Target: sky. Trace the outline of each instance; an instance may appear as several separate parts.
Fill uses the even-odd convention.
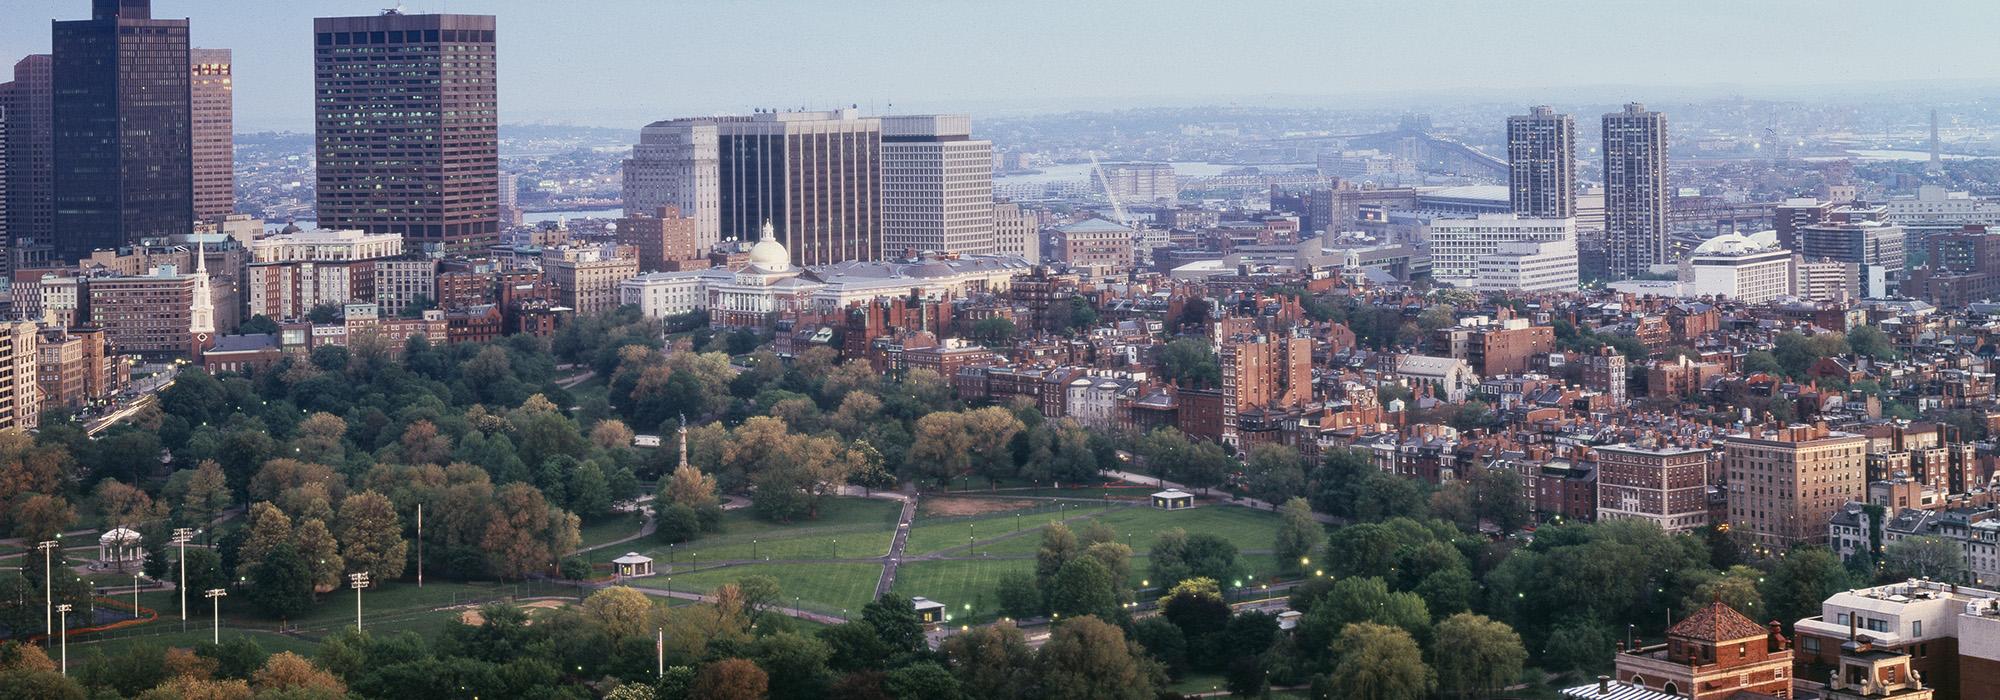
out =
[[[1988,48],[2000,18],[2000,2],[1982,0],[842,0],[405,0],[406,11],[498,15],[502,121],[635,128],[655,119],[775,108],[857,106],[870,113],[961,112],[988,115],[1182,105],[1419,106],[1426,100],[1549,102],[1573,99],[1658,99],[1653,92],[1771,97],[2000,86],[2000,65]],[[311,129],[311,18],[375,14],[395,0],[155,0],[155,17],[190,17],[195,46],[235,49],[238,131]],[[0,61],[49,50],[48,20],[87,18],[90,0],[0,0]]]

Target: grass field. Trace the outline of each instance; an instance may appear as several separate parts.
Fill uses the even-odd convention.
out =
[[[581,547],[591,547],[618,540],[638,533],[643,528],[643,517],[637,513],[627,513],[608,518],[600,522],[584,525],[581,529]],[[634,540],[633,545],[650,544]]]
[[[972,517],[924,517],[921,511],[912,526],[904,554],[912,556],[966,545],[968,533],[978,540],[1009,536],[1018,532],[1032,536],[1040,527],[1066,518],[1105,512],[1111,507],[1096,503],[1064,503],[1059,511],[1054,504],[1043,503],[1036,506]]]
[[[707,594],[719,587],[753,575],[770,576],[778,580],[786,608],[793,606],[795,597],[800,608],[817,612],[839,615],[844,609],[851,615],[858,615],[860,608],[872,600],[874,588],[881,574],[881,565],[852,563],[816,563],[808,565],[761,564],[718,567],[670,577],[656,576],[635,581],[631,585]]]
[[[653,540],[633,541],[626,546],[603,549],[588,554],[593,563],[606,562],[632,550],[655,558],[663,571],[670,562],[684,569],[697,561],[708,563],[736,560],[865,558],[883,556],[888,552],[901,506],[896,502],[876,499],[832,498],[824,500],[819,519],[783,524],[766,521],[745,510],[728,511],[723,518],[725,531],[671,547]]]
[[[1001,576],[1010,572],[1033,573],[1035,564],[1034,560],[942,560],[904,563],[899,567],[895,589],[900,594],[924,597],[945,604],[954,616],[965,616],[968,612],[965,606],[971,605],[970,618],[974,624],[998,618],[997,584]]]

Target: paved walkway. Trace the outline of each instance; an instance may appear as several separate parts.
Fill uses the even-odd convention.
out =
[[[714,601],[714,597],[685,591],[672,591],[657,588],[634,586],[627,583],[619,583],[649,596],[708,603]],[[769,609],[782,615],[830,625],[840,624],[847,621],[839,616],[786,607],[774,607]]]
[[[912,495],[903,499],[903,505],[890,551],[885,559],[883,571],[875,588],[874,598],[879,599],[888,593],[893,586],[898,567],[902,558],[916,513],[918,499]]]

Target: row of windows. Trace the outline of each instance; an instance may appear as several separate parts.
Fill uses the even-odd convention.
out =
[[[431,44],[442,42],[471,43],[495,43],[495,30],[426,29],[421,30],[355,32],[322,32],[317,34],[317,45],[322,46],[383,45],[413,43],[421,42]]]

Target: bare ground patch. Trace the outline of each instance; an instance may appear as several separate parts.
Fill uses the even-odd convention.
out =
[[[973,516],[1013,511],[1033,507],[1037,502],[1031,501],[973,498],[930,498],[922,501],[921,506],[924,515],[936,517],[952,517]]]
[[[549,600],[539,600],[516,606],[527,611],[560,609],[568,604],[563,601]],[[469,626],[478,626],[483,624],[485,620],[478,607],[471,607],[460,614],[461,622]],[[531,619],[528,624],[533,624]]]

